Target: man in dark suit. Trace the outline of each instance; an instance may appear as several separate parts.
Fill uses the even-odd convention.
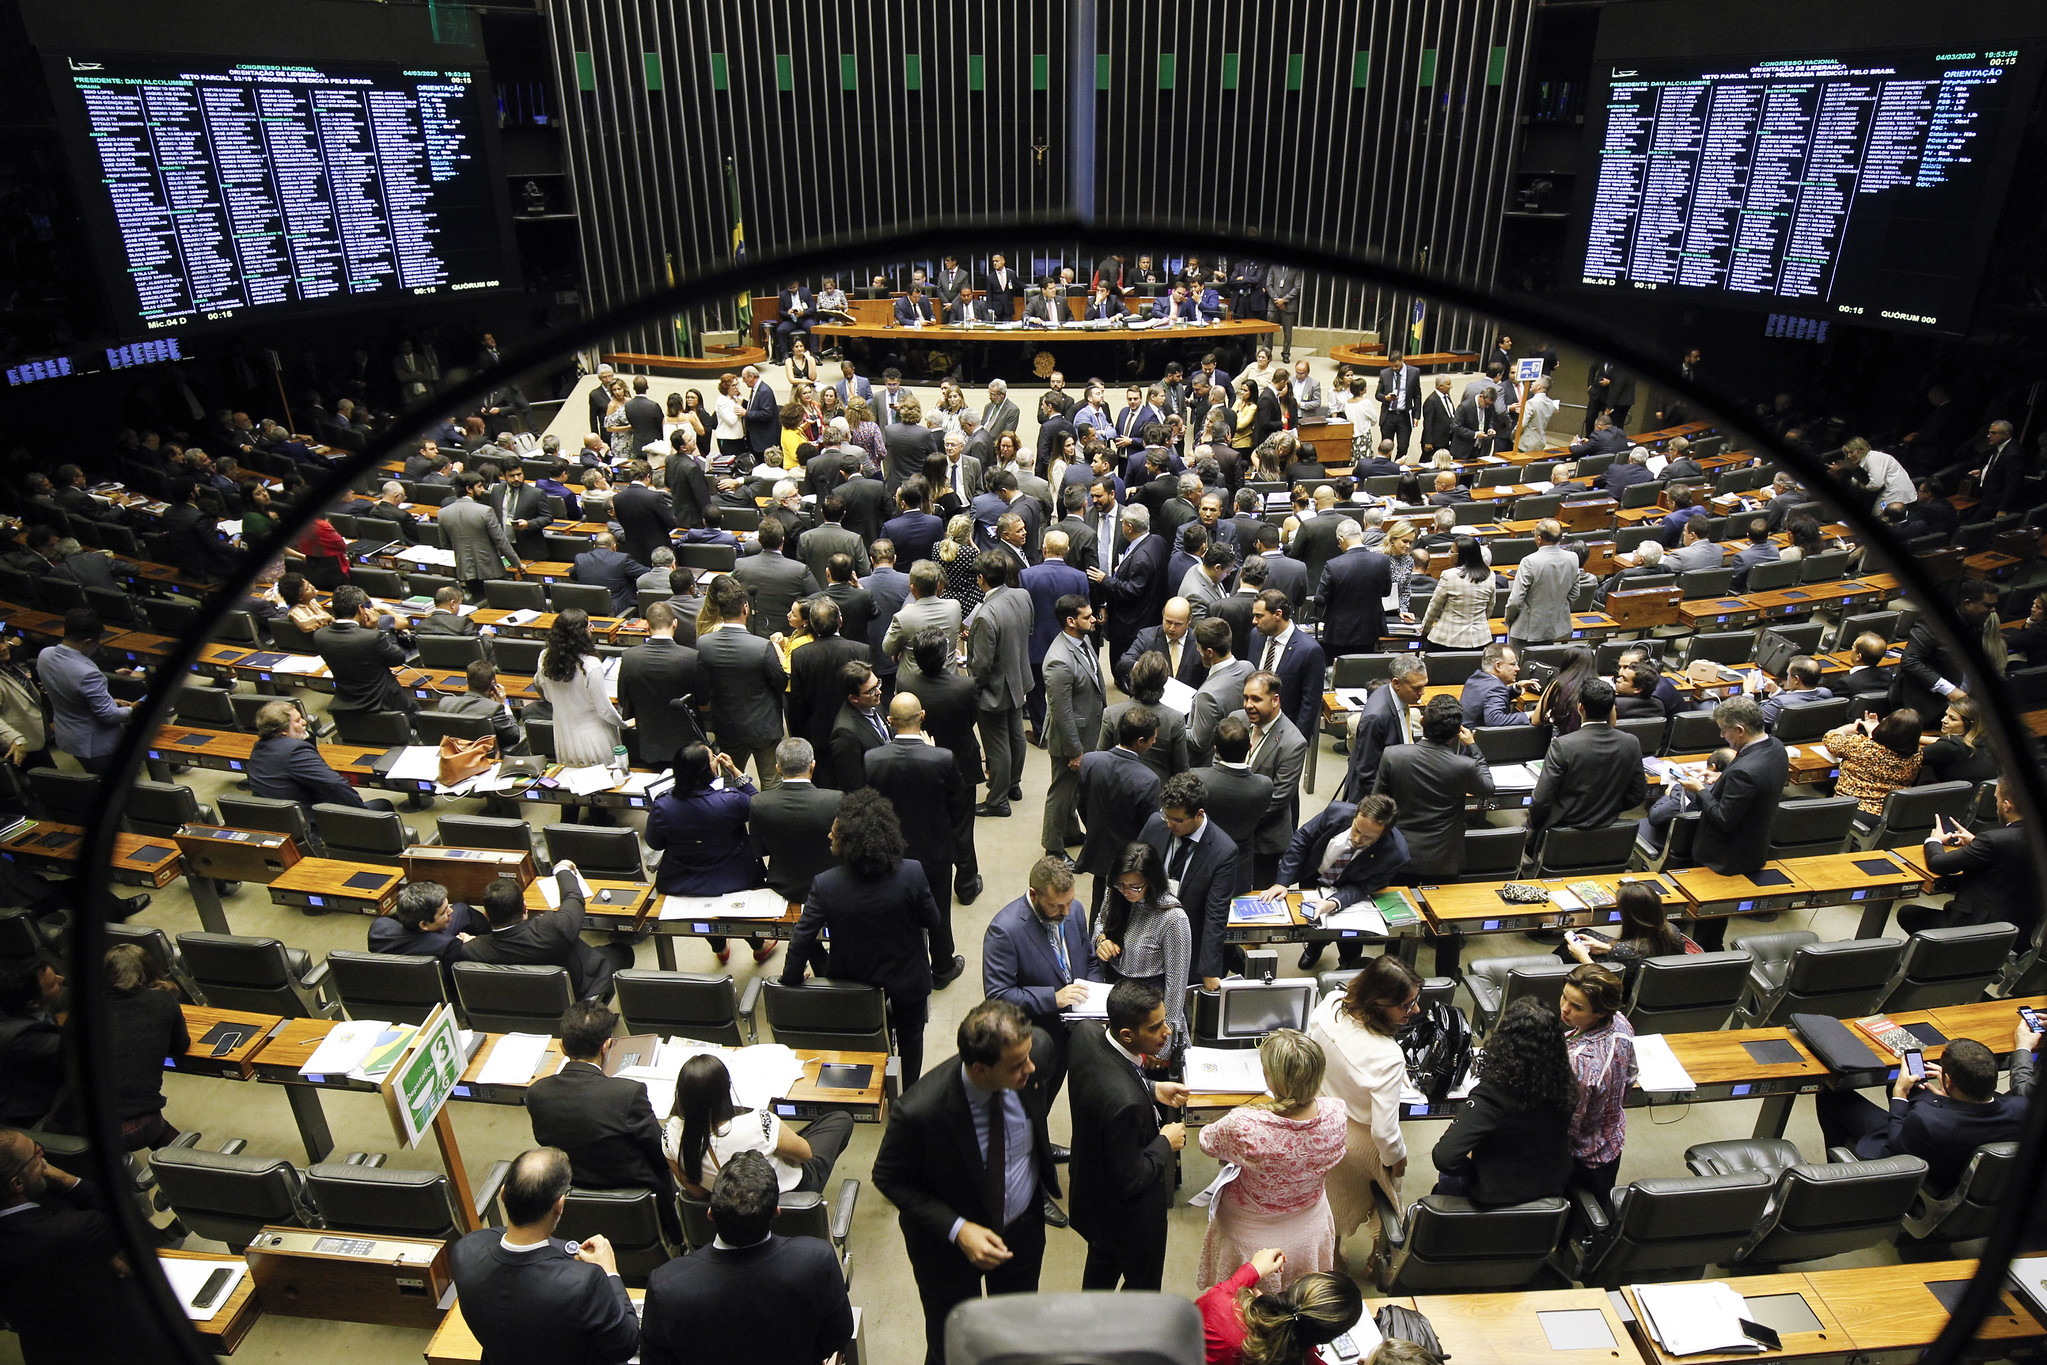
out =
[[[811,598],[805,609],[812,640],[790,654],[787,705],[788,734],[808,740],[816,753],[834,755],[826,765],[823,787],[850,790],[862,784],[856,765],[852,787],[843,786],[843,775],[834,750],[834,728],[846,701],[843,672],[850,663],[872,663],[869,648],[863,641],[846,638],[841,632],[842,616],[836,603],[825,597]]]
[[[1321,621],[1321,641],[1326,652],[1333,657],[1361,653],[1378,653],[1385,628],[1385,599],[1392,590],[1392,562],[1385,554],[1364,547],[1362,528],[1347,517],[1339,525],[1339,538],[1343,550],[1324,567],[1317,591]]]
[[[393,479],[382,486],[378,499],[357,514],[359,524],[365,517],[387,522],[387,527],[359,528],[359,537],[372,540],[374,531],[386,531],[404,545],[417,544],[417,525],[412,514],[402,504],[405,497],[403,484]]]
[[[1191,968],[1206,990],[1217,990],[1234,954],[1223,942],[1230,902],[1238,881],[1239,852],[1235,840],[1206,814],[1206,792],[1200,778],[1184,772],[1165,781],[1160,795],[1160,809],[1146,821],[1137,838],[1157,850],[1165,866],[1168,889],[1186,910],[1192,930]]]
[[[932,301],[926,297],[922,285],[913,284],[906,295],[895,300],[893,306],[893,318],[895,326],[920,326],[932,324],[935,320],[935,309]]]
[[[928,627],[918,632],[903,655],[896,690],[917,696],[925,707],[924,727],[939,747],[952,753],[966,792],[970,799],[985,776],[977,729],[976,687],[973,680],[952,665],[957,636],[949,637],[942,628]],[[970,824],[968,832],[959,842],[963,860],[956,872],[957,899],[970,904],[981,886]]]
[[[1038,412],[1039,416],[1034,467],[1039,476],[1047,478],[1052,460],[1064,449],[1065,439],[1076,434],[1074,425],[1060,410],[1050,393],[1041,397]]]
[[[1250,772],[1266,775],[1272,784],[1270,805],[1258,825],[1250,845],[1254,862],[1254,881],[1263,881],[1276,866],[1299,819],[1300,782],[1307,756],[1308,740],[1282,711],[1280,686],[1276,674],[1254,673],[1245,683],[1245,709],[1236,716],[1247,728],[1250,737],[1245,761]]]
[[[694,435],[685,427],[677,430],[672,439],[675,450],[663,464],[664,487],[678,526],[688,530],[704,527],[706,511],[715,505],[715,499],[695,449]]]
[[[899,693],[887,706],[892,741],[865,752],[865,784],[889,798],[904,830],[906,855],[923,866],[939,914],[940,928],[931,934],[931,954],[934,962],[950,962],[956,954],[950,914],[961,840],[972,839],[972,791],[961,779],[953,755],[930,742],[923,729],[924,707],[915,693]]]
[[[1967,695],[1968,681],[1958,660],[1947,650],[1928,624],[1921,622],[1913,626],[1899,664],[1892,696],[1893,708],[1910,707],[1919,714],[1923,730],[1938,729],[1948,698]],[[1956,610],[1970,633],[1978,633],[1999,599],[1997,585],[1987,580],[1965,578],[1956,585]]]
[[[1616,460],[1594,482],[1615,496],[1635,485],[1655,481],[1656,476],[1648,467],[1650,452],[1644,447],[1633,447],[1626,458]]]
[[[655,1190],[663,1227],[679,1241],[681,1230],[675,1210],[675,1183],[663,1152],[661,1126],[652,1109],[647,1087],[635,1080],[605,1074],[619,1015],[601,1003],[582,999],[571,1004],[561,1017],[560,1034],[564,1063],[558,1072],[532,1081],[524,1100],[537,1146],[560,1148],[570,1157],[574,1185],[584,1189],[643,1188]]]
[[[749,594],[753,614],[750,628],[758,635],[767,636],[778,630],[787,621],[789,609],[799,599],[816,595],[821,588],[803,562],[782,554],[786,533],[782,521],[771,517],[763,519],[756,533],[761,552],[740,558],[730,577]]]
[[[513,1162],[501,1194],[508,1228],[488,1227],[466,1235],[450,1249],[450,1268],[465,1316],[485,1358],[495,1365],[616,1365],[640,1351],[640,1324],[619,1275],[611,1245],[601,1233],[587,1237],[577,1246],[554,1237],[572,1181],[571,1159],[559,1149],[543,1147],[522,1152]]]
[[[330,803],[391,811],[391,802],[381,798],[366,800],[322,758],[312,740],[304,713],[292,701],[273,701],[260,708],[255,719],[256,740],[247,763],[251,794],[270,799],[294,801],[307,810],[309,822],[313,804]]]
[[[187,476],[171,481],[169,493],[170,506],[161,518],[161,529],[169,545],[167,556],[187,573],[211,580],[222,578],[232,572],[240,554],[220,537],[215,526],[216,519],[196,505],[198,481]]]
[[[1615,702],[1614,686],[1604,678],[1592,678],[1582,685],[1578,698],[1583,723],[1576,731],[1556,737],[1549,746],[1529,811],[1530,853],[1539,851],[1543,834],[1550,828],[1586,830],[1611,826],[1625,812],[1643,804],[1647,789],[1639,739],[1611,725]]]
[[[1465,681],[1460,698],[1464,723],[1468,726],[1498,726],[1531,723],[1528,713],[1515,709],[1519,660],[1518,652],[1511,645],[1495,642],[1484,647],[1479,668]]]
[[[1313,584],[1319,584],[1319,573],[1311,582],[1305,562],[1280,550],[1280,528],[1268,524],[1259,529],[1256,540],[1258,557],[1264,558],[1267,574],[1266,587],[1283,592],[1297,615],[1304,608]]]
[[[1131,670],[1141,655],[1155,652],[1165,656],[1169,666],[1169,676],[1177,678],[1191,688],[1198,688],[1206,677],[1207,670],[1190,629],[1191,608],[1184,598],[1168,597],[1161,610],[1159,624],[1146,627],[1128,639],[1116,657],[1119,686],[1128,689]]]
[[[1116,861],[1126,846],[1137,838],[1148,818],[1158,810],[1163,783],[1141,759],[1157,739],[1158,717],[1151,708],[1139,704],[1126,709],[1117,722],[1116,744],[1112,749],[1091,751],[1080,758],[1079,809],[1087,834],[1076,868],[1094,876],[1092,903],[1098,913],[1104,904]]]
[[[1416,412],[1422,407],[1423,397],[1420,369],[1405,363],[1401,352],[1389,350],[1387,367],[1381,371],[1375,395],[1380,406],[1380,423],[1383,436],[1394,443],[1394,455],[1406,454]]]
[[[819,1238],[777,1236],[771,1230],[780,1202],[776,1167],[757,1151],[736,1153],[719,1172],[710,1190],[709,1216],[717,1235],[712,1244],[666,1262],[650,1273],[642,1318],[642,1365],[676,1365],[708,1359],[744,1360],[762,1365],[811,1365],[833,1356],[851,1341],[855,1322],[844,1275],[831,1242]]]
[[[1273,778],[1250,770],[1246,762],[1251,731],[1242,716],[1227,717],[1217,726],[1214,764],[1187,770],[1204,784],[1206,813],[1238,848],[1237,870],[1233,895],[1248,894],[1254,883],[1254,844],[1260,824],[1272,805]],[[1281,833],[1282,848],[1286,832]]]
[[[2016,1141],[2022,1132],[2029,1098],[2018,1094],[1997,1094],[1998,1057],[1975,1038],[1959,1038],[1948,1041],[1938,1067],[1928,1066],[1926,1077],[1918,1078],[1902,1066],[1893,1085],[1888,1109],[1881,1109],[1847,1086],[1828,1086],[1815,1095],[1817,1113],[1827,1147],[1850,1146],[1861,1161],[1898,1155],[1917,1156],[1927,1163],[1925,1190],[1936,1199],[1954,1189],[1977,1150],[1985,1144]]]
[[[1998,823],[1973,833],[1947,820],[1924,841],[1923,865],[1937,877],[1952,878],[1952,897],[1946,906],[1906,905],[1897,910],[1898,929],[1908,935],[1930,929],[1969,926],[2005,920],[2018,928],[2015,951],[2024,952],[2031,941],[2042,911],[2036,873],[2028,850],[2028,835],[2006,779],[2000,776],[1997,786]]]
[[[611,365],[600,365],[595,373],[596,384],[586,394],[589,419],[588,430],[593,433],[601,433],[604,429],[604,420],[610,400],[610,386],[616,375]]]
[[[464,944],[461,960],[512,965],[551,965],[565,968],[574,994],[578,1000],[609,1000],[615,971],[632,965],[632,947],[614,943],[600,948],[584,943],[585,905],[574,863],[559,859],[553,863],[560,908],[554,911],[528,912],[520,883],[509,877],[495,879],[487,886],[483,903],[491,932]]]
[[[1395,800],[1399,807],[1401,832],[1409,851],[1408,875],[1417,883],[1455,882],[1463,871],[1467,797],[1491,797],[1495,788],[1487,762],[1462,720],[1460,705],[1455,697],[1437,696],[1424,709],[1420,742],[1389,747],[1382,753],[1374,790]],[[1456,975],[1461,938],[1451,933],[1437,938],[1437,975]]]
[[[1610,361],[1596,359],[1591,365],[1588,374],[1585,430],[1588,436],[1592,433],[1595,419],[1603,415],[1610,417],[1612,427],[1617,431],[1624,430],[1635,399],[1635,379]]]
[[[1046,701],[1043,667],[1048,648],[1063,629],[1057,607],[1061,598],[1071,595],[1087,601],[1090,586],[1084,570],[1068,561],[1069,543],[1064,530],[1046,532],[1043,559],[1022,569],[1019,584],[1032,598],[1034,618],[1029,644],[1029,660],[1034,681],[1026,702],[1027,717],[1041,745],[1044,741]]]
[[[767,863],[767,886],[793,904],[805,901],[815,875],[838,864],[830,845],[830,831],[844,794],[814,783],[815,757],[811,742],[798,736],[782,740],[775,751],[780,784],[753,797],[749,811],[749,834],[755,853]]]
[[[1275,884],[1261,894],[1268,898],[1282,897],[1291,885],[1301,888],[1303,913],[1322,917],[1366,900],[1401,878],[1408,864],[1408,850],[1403,836],[1394,826],[1399,813],[1396,801],[1382,794],[1372,794],[1355,803],[1334,801],[1295,833],[1277,869]],[[1303,970],[1313,967],[1303,956]]]
[[[645,565],[617,548],[617,540],[609,531],[596,533],[591,549],[575,556],[570,579],[575,582],[603,587],[611,593],[613,615],[632,616],[636,608],[638,580],[649,571]]]
[[[793,337],[800,335],[808,346],[812,330],[820,320],[816,310],[812,293],[800,280],[791,280],[778,294],[778,317],[773,326],[780,358],[786,358],[791,351]]]
[[[947,1059],[893,1104],[872,1169],[875,1187],[897,1207],[903,1239],[924,1313],[927,1344],[924,1365],[944,1365],[944,1322],[953,1306],[982,1294],[1036,1293],[1044,1249],[1044,1208],[1060,1189],[1040,1088],[1033,1086],[1033,1029],[1024,1011],[1008,1000],[988,999],[970,1008],[957,1031],[958,1056]]]
[[[1163,1056],[1172,1036],[1159,988],[1137,979],[1119,981],[1109,996],[1107,1028],[1088,1023],[1076,1026],[1070,1044],[1070,1100],[1073,1134],[1071,1221],[1088,1243],[1082,1290],[1158,1291],[1161,1287],[1176,1153],[1185,1145],[1184,1123],[1159,1124],[1157,1105],[1184,1105],[1187,1088],[1173,1081],[1148,1082],[1139,1058]]]
[[[1978,506],[1970,510],[1970,518],[1975,521],[1990,518],[2015,509],[2022,501],[2030,469],[2030,458],[2014,438],[2014,430],[2011,422],[2000,419],[1989,424],[1985,440],[1986,457],[1979,469],[1970,472],[1978,478]]]
[[[1305,736],[1318,728],[1327,660],[1321,643],[1293,624],[1294,609],[1284,592],[1268,587],[1253,599],[1250,617],[1253,634],[1247,659],[1256,670],[1275,674],[1281,680],[1282,710]]]
[[[1758,872],[1769,859],[1770,827],[1788,779],[1788,756],[1783,744],[1767,733],[1759,703],[1752,697],[1737,694],[1718,704],[1712,714],[1724,742],[1737,756],[1718,777],[1691,775],[1681,779],[1686,789],[1696,795],[1701,819],[1694,837],[1693,856],[1698,863],[1723,876]],[[1725,918],[1697,920],[1691,936],[1707,951],[1718,951],[1725,939]]]
[[[913,565],[920,560],[931,559],[934,546],[944,537],[944,521],[929,510],[930,489],[925,479],[920,475],[906,480],[895,494],[900,513],[882,525],[880,537],[888,540],[895,551],[897,562]]]
[[[757,460],[779,442],[779,404],[775,394],[762,378],[758,369],[750,364],[742,371],[739,388],[744,401],[744,420],[748,445]]]
[[[1393,656],[1388,681],[1373,691],[1360,713],[1350,740],[1351,749],[1343,792],[1346,799],[1356,800],[1375,788],[1379,759],[1387,747],[1414,742],[1407,711],[1419,703],[1427,681],[1427,667],[1419,655],[1405,654]]]
[[[1627,436],[1607,414],[1601,414],[1590,422],[1587,434],[1569,447],[1569,452],[1575,459],[1590,455],[1621,455],[1630,449]]]
[[[413,712],[419,707],[411,691],[399,684],[391,669],[406,663],[407,655],[393,627],[371,607],[365,591],[346,583],[332,593],[333,623],[314,632],[313,644],[327,666],[335,689],[330,711]]]
[[[981,747],[987,764],[989,788],[987,799],[975,814],[1002,818],[1011,814],[1010,801],[1021,798],[1021,778],[1026,752],[1023,731],[1024,706],[1035,675],[1028,659],[1032,624],[1032,601],[1023,589],[1010,586],[1003,557],[992,551],[980,554],[976,567],[983,598],[968,620],[967,667],[976,683]]]
[[[1101,549],[1102,567],[1090,572],[1090,580],[1103,588],[1109,611],[1107,633],[1111,656],[1120,660],[1140,630],[1160,619],[1171,586],[1165,582],[1165,565],[1170,556],[1165,540],[1150,533],[1151,516],[1142,506],[1124,505],[1119,515],[1119,534],[1111,545],[1106,539]]]
[[[845,508],[841,524],[868,544],[881,536],[883,522],[890,504],[890,491],[882,481],[862,474],[856,474],[838,486],[836,493]]]
[[[643,453],[647,445],[661,442],[664,413],[661,405],[647,396],[649,382],[646,376],[635,376],[631,383],[633,394],[624,404],[623,415],[631,425],[631,447],[634,460],[643,460],[649,458]]]
[[[651,604],[645,613],[649,634],[646,642],[626,650],[619,667],[617,707],[623,717],[636,722],[630,733],[641,766],[667,767],[684,745],[701,737],[691,712],[700,704],[703,681],[696,649],[676,643],[677,612],[664,601]]]
[[[672,502],[667,493],[647,486],[651,470],[643,460],[635,459],[626,466],[628,483],[614,495],[611,518],[620,528],[626,552],[643,564],[650,560],[655,549],[670,546],[673,530],[677,524]]]
[[[714,581],[708,590],[709,599],[720,618],[720,625],[698,637],[698,658],[710,704],[712,734],[720,748],[735,756],[752,755],[762,789],[779,782],[773,750],[783,735],[782,701],[788,677],[771,642],[747,628],[751,609],[746,586],[729,578]]]
[[[881,705],[881,688],[878,676],[868,662],[856,658],[840,665],[836,675],[836,694],[842,699],[829,728],[828,741],[835,786],[842,791],[851,792],[867,786],[865,759],[866,754],[890,741]]]
[[[833,827],[832,849],[843,865],[817,874],[790,944],[782,982],[791,986],[803,983],[806,967],[814,958],[831,978],[883,988],[897,1035],[905,1086],[921,1074],[924,1030],[931,992],[950,984],[966,969],[963,956],[935,963],[926,935],[935,943],[944,928],[926,875],[916,860],[889,858],[891,847],[902,848],[902,829],[888,800],[865,787],[845,795]],[[828,949],[819,941],[828,933]]]
[[[1031,866],[1027,893],[996,913],[985,932],[983,950],[984,995],[1015,1005],[1030,1017],[1033,1036],[1032,1058],[1038,1091],[1047,1110],[1056,1099],[1066,1076],[1070,1021],[1064,1012],[1087,1000],[1086,982],[1104,980],[1104,970],[1091,946],[1085,910],[1076,914],[1075,873],[1062,856],[1047,854]],[[1066,1218],[1047,1200],[1047,1220],[1064,1227]],[[1060,1160],[1069,1154],[1055,1149]]]
[[[874,608],[867,634],[871,657],[883,679],[885,692],[893,693],[898,666],[896,658],[887,655],[882,647],[890,624],[910,596],[910,578],[897,564],[906,562],[894,540],[885,536],[871,544],[870,553],[874,567],[862,583]]]
[[[1451,382],[1447,376],[1437,376],[1433,389],[1420,404],[1421,454],[1425,463],[1436,451],[1451,447],[1457,423],[1457,406],[1451,391]]]
[[[1449,433],[1449,447],[1454,457],[1461,462],[1475,459],[1481,454],[1491,453],[1501,422],[1493,408],[1493,389],[1481,388],[1464,399],[1457,407]]]
[[[0,1127],[0,1313],[18,1338],[21,1358],[29,1365],[126,1365],[130,1362],[174,1359],[171,1345],[154,1326],[117,1231],[108,1197],[98,1185],[52,1165],[28,1133]]]
[[[461,959],[464,940],[490,933],[486,918],[467,904],[451,902],[444,886],[428,881],[408,881],[400,887],[392,913],[372,919],[366,937],[369,952],[434,957],[442,962],[444,977],[447,966]]]

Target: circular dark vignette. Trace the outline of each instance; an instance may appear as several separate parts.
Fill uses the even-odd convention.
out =
[[[103,1044],[104,984],[98,971],[80,969],[105,951],[99,901],[111,888],[110,859],[127,792],[174,690],[255,575],[362,474],[426,431],[431,422],[570,351],[602,341],[636,321],[734,295],[762,279],[840,269],[845,263],[949,249],[981,236],[1036,237],[1110,251],[1139,236],[1166,237],[1206,254],[1254,254],[1424,297],[1515,327],[1527,327],[1622,363],[1637,375],[1721,415],[1732,411],[1729,402],[1594,318],[1533,297],[1510,296],[1373,257],[1291,238],[1230,234],[1165,218],[1086,222],[1069,214],[1019,218],[951,218],[888,235],[836,238],[702,272],[598,318],[568,327],[405,413],[389,433],[331,469],[203,603],[196,626],[179,640],[132,713],[107,784],[114,797],[98,808],[86,831],[80,903],[76,906],[71,965],[74,1057],[93,1057]],[[2040,836],[2041,812],[2047,809],[2047,775],[2029,757],[2030,741],[2017,709],[2004,689],[1979,685],[1991,674],[1981,647],[1916,560],[1864,503],[1838,503],[1822,460],[1732,418],[1728,424],[1794,474],[1883,559],[1945,646],[1965,663],[1971,697],[1987,704],[2008,776],[2015,782],[2033,856],[2047,886],[2047,845]],[[1922,1359],[1928,1365],[1946,1365],[1961,1358],[1980,1320],[1996,1305],[2003,1276],[2038,1197],[2043,1162],[2019,1161],[2004,1209],[1959,1306]],[[154,1244],[131,1200],[113,1199],[124,1248],[143,1281],[159,1335],[176,1340],[185,1359],[203,1365],[213,1360],[156,1266]],[[79,1092],[95,1176],[116,1190],[125,1174],[105,1073],[81,1068]],[[2039,1153],[2047,1103],[2029,1106],[2021,1153]]]

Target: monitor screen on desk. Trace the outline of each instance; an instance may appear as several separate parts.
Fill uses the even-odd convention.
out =
[[[1221,992],[1219,1036],[1232,1039],[1261,1038],[1274,1030],[1287,1028],[1305,1031],[1314,1000],[1313,984],[1293,981],[1281,983],[1225,983]]]

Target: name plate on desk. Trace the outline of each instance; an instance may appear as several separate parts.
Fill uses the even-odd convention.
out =
[[[290,835],[261,831],[192,824],[186,824],[173,837],[191,874],[224,880],[268,882],[300,861],[303,855]]]
[[[451,900],[479,905],[490,882],[502,877],[512,877],[523,888],[534,880],[535,874],[531,853],[505,849],[474,849],[416,845],[407,849],[401,860],[406,879],[410,881],[432,881],[445,886]]]
[[[441,1240],[377,1236],[267,1226],[249,1243],[246,1254],[264,1311],[272,1314],[415,1328],[438,1328],[442,1319],[441,1301],[453,1288],[446,1243]]]

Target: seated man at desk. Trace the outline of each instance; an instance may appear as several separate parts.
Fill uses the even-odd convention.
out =
[[[1935,877],[1950,878],[1953,895],[1945,907],[1916,904],[1900,906],[1897,911],[1898,930],[1908,935],[1929,929],[1975,925],[2003,921],[2017,925],[2019,950],[2030,944],[2039,917],[2041,899],[2022,816],[2007,778],[1999,777],[1996,792],[1999,823],[1973,833],[1945,818],[1923,843],[1922,863]]]
[[[440,696],[434,708],[438,714],[488,717],[496,740],[499,758],[522,751],[523,733],[491,661],[487,658],[472,661],[465,668],[466,693]]]
[[[580,1000],[609,1000],[615,971],[633,965],[632,947],[615,942],[600,948],[584,943],[585,903],[574,863],[558,859],[554,864],[560,909],[530,914],[519,881],[509,877],[496,878],[485,890],[485,909],[491,932],[463,945],[460,960],[513,965],[561,965],[568,973],[573,994]]]
[[[1322,918],[1371,898],[1401,876],[1410,860],[1404,837],[1393,827],[1399,810],[1392,796],[1371,794],[1354,803],[1334,801],[1295,833],[1279,863],[1276,884],[1261,894],[1268,899],[1283,899],[1289,886],[1299,883],[1303,917]],[[1360,964],[1365,943],[1362,937],[1342,940],[1339,945],[1339,966],[1348,970]],[[1311,970],[1320,956],[1321,945],[1311,943],[1300,959],[1302,970]]]
[[[1998,1071],[1996,1055],[1980,1041],[1964,1038],[1950,1040],[1938,1065],[1928,1061],[1923,1080],[1901,1066],[1886,1111],[1848,1088],[1824,1088],[1815,1095],[1818,1120],[1827,1147],[1850,1146],[1861,1161],[1897,1155],[1916,1155],[1927,1162],[1926,1190],[1935,1197],[1953,1190],[1974,1153],[1983,1144],[2018,1140],[2029,1101],[2023,1096],[1995,1093]]]
[[[446,977],[446,967],[462,958],[461,945],[477,936],[490,933],[486,918],[467,904],[452,902],[442,884],[429,881],[410,881],[400,887],[392,912],[371,921],[366,938],[369,952],[423,956],[439,959]]]
[[[1817,659],[1799,654],[1786,663],[1784,680],[1781,684],[1765,679],[1760,685],[1762,710],[1766,726],[1773,730],[1785,708],[1829,700],[1834,694],[1819,683],[1821,672]]]
[[[572,1180],[571,1161],[560,1149],[541,1147],[523,1152],[514,1160],[501,1194],[508,1227],[487,1227],[465,1236],[450,1249],[450,1268],[466,1323],[482,1348],[483,1358],[497,1365],[610,1365],[630,1359],[640,1348],[640,1324],[619,1274],[608,1238],[592,1234],[577,1247],[554,1236]]]
[[[1460,698],[1464,722],[1469,727],[1531,724],[1529,713],[1515,709],[1519,663],[1518,653],[1511,645],[1497,642],[1484,646],[1479,668],[1465,681]]]
[[[604,1074],[619,1016],[608,1007],[588,999],[570,1004],[560,1020],[561,1047],[565,1061],[558,1073],[532,1081],[524,1097],[536,1145],[561,1149],[570,1159],[574,1185],[587,1189],[653,1189],[657,1195],[657,1210],[663,1227],[674,1240],[681,1242],[673,1176],[662,1149],[662,1128],[652,1109],[647,1087],[632,1078]]]
[[[251,793],[259,797],[296,802],[306,809],[310,822],[312,805],[324,802],[384,811],[395,809],[388,799],[365,799],[325,761],[310,738],[307,718],[293,701],[281,700],[268,703],[257,711],[255,727],[257,738],[248,762]]]

